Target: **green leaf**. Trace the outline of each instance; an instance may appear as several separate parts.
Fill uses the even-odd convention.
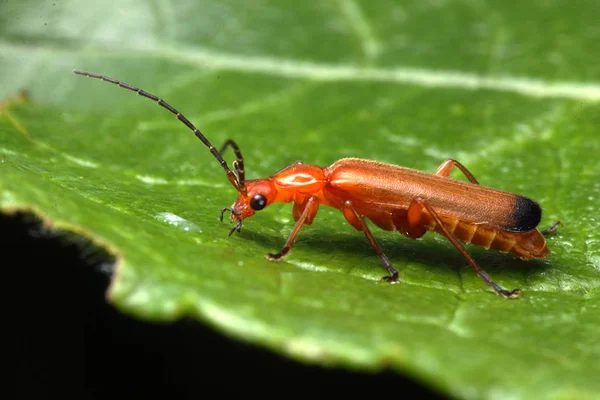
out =
[[[241,7],[237,1],[183,1],[168,4],[138,1],[97,5],[80,2],[4,2],[0,4],[0,98],[8,99],[0,108],[0,205],[4,211],[30,207],[58,227],[74,230],[109,248],[120,259],[108,298],[122,311],[147,320],[169,321],[185,315],[214,326],[224,333],[307,362],[368,370],[390,368],[413,376],[450,395],[463,398],[596,398],[600,390],[600,295],[600,148],[598,103],[600,99],[597,4],[536,1],[515,3],[437,2],[257,2]],[[209,151],[166,111],[147,100],[109,84],[70,74],[74,67],[107,74],[159,95],[184,113],[217,146],[234,137],[244,153],[248,179],[266,177],[298,159],[323,167],[348,156],[377,160],[433,172],[445,158],[458,158],[484,184],[539,200],[544,209],[542,229],[561,219],[560,233],[548,239],[551,254],[546,261],[521,261],[510,255],[468,247],[474,257],[500,286],[525,290],[521,298],[510,301],[494,295],[447,240],[432,233],[417,241],[373,228],[374,235],[402,276],[399,286],[377,283],[386,273],[363,234],[350,227],[338,210],[322,207],[313,225],[302,228],[291,255],[280,263],[268,262],[262,255],[280,250],[294,225],[289,204],[275,204],[245,222],[241,233],[228,237],[229,224],[218,222],[219,209],[231,205],[237,196]],[[29,91],[29,100],[12,97],[20,88]]]

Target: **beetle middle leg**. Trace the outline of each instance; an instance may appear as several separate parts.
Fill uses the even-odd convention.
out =
[[[385,267],[389,272],[391,276],[386,276],[381,279],[381,281],[386,281],[394,284],[399,282],[399,273],[393,266],[376,241],[362,216],[354,209],[352,202],[348,200],[345,202],[342,210],[345,217],[350,224],[355,228],[363,231]]]
[[[469,170],[456,160],[452,159],[448,159],[440,165],[437,170],[435,174],[439,176],[449,177],[451,170],[456,167],[465,175],[470,182],[475,184],[479,184],[479,183]]]
[[[427,211],[436,223],[441,229],[443,233],[467,260],[475,271],[484,281],[488,285],[497,293],[507,298],[516,298],[523,292],[519,289],[514,289],[510,291],[505,290],[493,281],[486,272],[482,270],[460,241],[446,227],[435,210],[427,203],[425,199],[418,197],[412,201],[409,207],[409,215],[417,215],[418,211],[422,214],[423,209],[427,210]],[[412,220],[409,217],[409,223],[416,224],[421,223],[420,221]]]
[[[309,196],[304,204],[304,208],[297,220],[296,224],[291,233],[285,245],[279,253],[275,254],[270,253],[265,255],[265,258],[271,261],[278,261],[287,255],[288,255],[292,247],[296,237],[300,230],[302,226],[306,223],[311,222],[317,212],[319,204],[317,197]]]

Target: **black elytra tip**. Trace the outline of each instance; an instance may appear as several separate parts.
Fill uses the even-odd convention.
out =
[[[510,219],[511,223],[510,226],[504,227],[505,230],[512,232],[522,233],[531,231],[538,226],[541,220],[542,212],[540,205],[536,202],[528,198],[521,196],[517,196],[514,205],[513,211]]]

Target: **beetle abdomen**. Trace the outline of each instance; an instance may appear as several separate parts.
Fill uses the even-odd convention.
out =
[[[510,252],[524,259],[543,258],[547,256],[550,252],[548,248],[544,237],[539,230],[535,229],[523,233],[503,231],[490,226],[460,221],[453,218],[441,217],[445,227],[461,241],[488,249],[493,249],[502,252]],[[431,217],[423,215],[427,229],[443,235],[443,231],[435,222]]]

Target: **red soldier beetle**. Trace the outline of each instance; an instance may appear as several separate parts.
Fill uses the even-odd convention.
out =
[[[433,231],[446,237],[466,259],[479,276],[498,294],[508,298],[516,298],[523,292],[519,289],[506,290],[499,286],[479,266],[461,242],[516,255],[523,259],[544,259],[549,253],[544,236],[556,232],[557,222],[542,232],[537,228],[541,220],[541,208],[535,201],[519,195],[482,186],[465,166],[453,159],[448,159],[432,174],[403,167],[355,158],[343,158],[327,168],[296,162],[265,179],[246,180],[243,156],[237,144],[229,138],[218,151],[208,140],[185,116],[161,99],[141,89],[106,76],[74,69],[73,73],[112,83],[154,101],[173,114],[196,135],[218,161],[239,196],[233,205],[222,209],[220,213],[221,223],[225,212],[230,212],[230,221],[236,223],[229,233],[241,231],[242,221],[275,202],[292,202],[295,225],[280,253],[264,255],[268,260],[277,261],[288,255],[302,226],[312,224],[320,205],[328,206],[339,209],[348,223],[358,231],[363,231],[389,274],[380,280],[392,283],[399,283],[399,275],[376,241],[365,220],[369,219],[382,230],[395,231],[413,239],[421,238],[427,231]],[[230,146],[236,157],[232,171],[221,155]],[[469,182],[449,178],[451,170],[456,167],[465,175]]]

